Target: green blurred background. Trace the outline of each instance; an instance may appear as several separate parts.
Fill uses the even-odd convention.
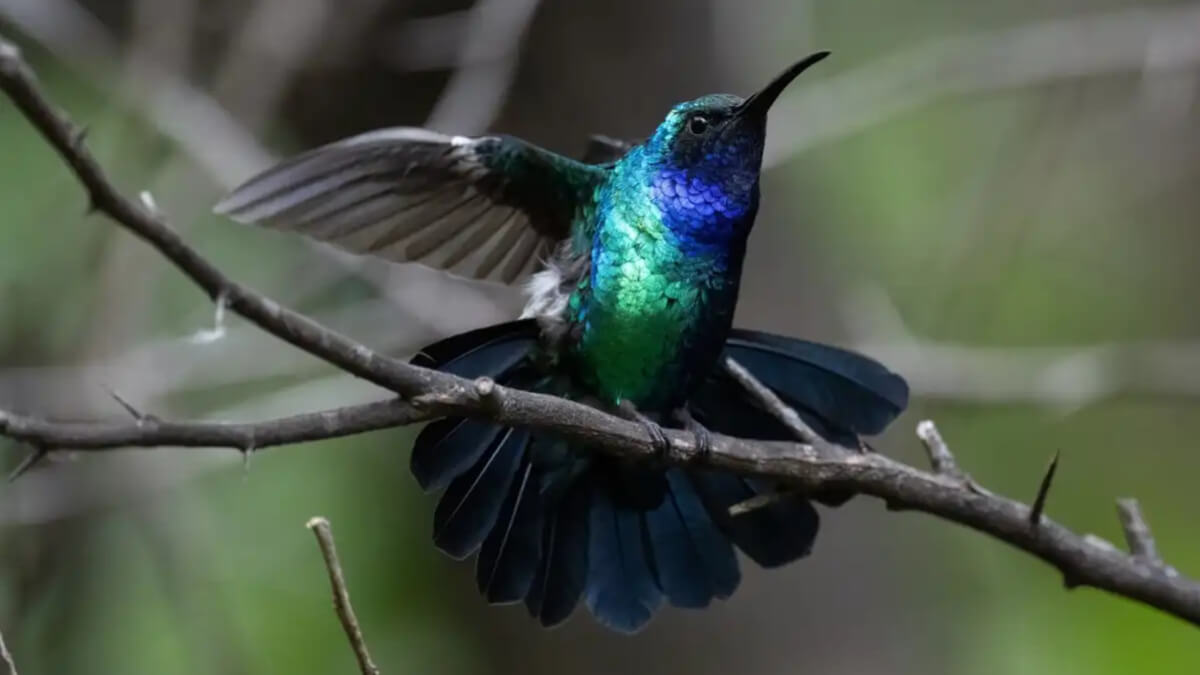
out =
[[[936,0],[663,0],[659,2],[496,0],[0,0],[0,32],[22,44],[54,99],[88,127],[91,148],[129,194],[148,188],[186,237],[234,277],[375,347],[404,357],[431,338],[511,317],[520,303],[513,290],[469,283],[421,268],[354,259],[295,239],[237,226],[206,213],[217,196],[277,156],[377,126],[414,123],[456,133],[504,130],[568,154],[580,151],[588,132],[641,138],[673,102],[711,91],[748,92],[788,61],[820,48],[835,55],[795,85],[772,113],[762,209],[751,243],[738,324],[862,348],[908,376],[917,394],[912,408],[877,445],[885,453],[922,465],[914,425],[933,417],[965,467],[990,488],[1029,501],[1051,453],[1064,456],[1047,511],[1072,528],[1120,541],[1113,498],[1137,495],[1170,563],[1199,574],[1200,314],[1195,305],[1200,246],[1195,185],[1200,174],[1200,4],[1095,0],[973,4]],[[701,613],[667,610],[633,639],[603,632],[582,612],[557,631],[538,630],[519,607],[488,608],[475,593],[471,566],[444,559],[428,542],[433,504],[406,473],[412,431],[400,430],[241,456],[228,450],[166,450],[58,457],[0,491],[0,627],[23,673],[351,673],[355,664],[332,613],[322,563],[304,521],[318,513],[332,520],[356,607],[383,672],[484,673],[1188,673],[1200,672],[1200,632],[1159,612],[1090,590],[1066,591],[1054,570],[996,541],[916,513],[892,513],[865,497],[824,515],[824,529],[813,557],[771,574],[747,567],[736,597]],[[382,395],[229,317],[221,340],[194,339],[213,326],[213,306],[160,258],[102,217],[86,215],[82,190],[8,102],[0,103],[0,406],[68,419],[121,419],[106,387],[159,416],[242,420],[374,399]],[[26,450],[0,440],[0,465],[14,467]]]

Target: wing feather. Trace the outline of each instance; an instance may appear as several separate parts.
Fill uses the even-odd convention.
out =
[[[572,160],[508,136],[452,137],[424,129],[401,127],[365,133],[300,154],[248,180],[215,206],[215,210],[236,220],[284,231],[294,231],[355,253],[370,254],[399,262],[416,261],[483,279],[496,272],[508,284],[531,271],[530,260],[570,235],[607,169]]]

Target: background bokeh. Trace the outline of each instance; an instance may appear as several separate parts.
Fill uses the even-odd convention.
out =
[[[908,376],[917,394],[912,408],[877,445],[883,452],[921,465],[915,422],[933,417],[965,467],[988,487],[1028,501],[1052,452],[1064,457],[1047,511],[1072,528],[1120,541],[1113,498],[1139,496],[1166,558],[1187,573],[1200,574],[1200,309],[1196,307],[1200,157],[1200,4],[1122,0],[968,3],[939,0],[661,0],[654,2],[499,0],[0,0],[0,33],[22,44],[53,98],[90,129],[90,146],[127,192],[149,189],[182,233],[234,277],[386,352],[405,357],[429,339],[511,317],[520,300],[511,289],[468,283],[433,271],[351,258],[299,240],[235,225],[207,213],[219,194],[277,156],[373,127],[408,123],[458,133],[504,130],[565,153],[579,153],[589,132],[641,138],[673,102],[711,91],[748,92],[800,55],[829,48],[835,56],[799,80],[772,111],[762,210],[751,242],[738,324],[859,347]],[[331,610],[322,562],[304,522],[315,513],[332,519],[358,613],[384,673],[794,673],[1106,674],[1200,672],[1200,632],[1153,610],[1090,590],[1066,591],[1054,570],[996,541],[916,513],[891,513],[869,498],[823,514],[825,528],[812,558],[775,572],[747,568],[737,596],[702,613],[667,610],[633,639],[603,632],[581,611],[562,629],[540,631],[519,607],[487,608],[475,592],[471,566],[446,560],[428,542],[433,505],[406,473],[412,430],[399,430],[242,456],[227,450],[165,450],[59,457],[0,490],[0,626],[24,673],[350,673],[355,665]],[[229,317],[218,341],[195,340],[215,322],[208,300],[142,243],[86,209],[82,190],[7,101],[0,102],[0,405],[67,419],[120,419],[106,386],[160,417],[246,419],[372,399],[382,394]],[[26,449],[0,440],[0,468],[15,466]]]

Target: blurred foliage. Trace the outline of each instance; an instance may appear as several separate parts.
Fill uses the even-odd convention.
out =
[[[470,566],[446,561],[427,541],[433,505],[407,477],[408,429],[255,454],[244,463],[231,451],[169,451],[76,458],[48,465],[0,494],[0,625],[24,673],[351,673],[353,661],[333,615],[317,548],[302,524],[318,512],[332,520],[355,604],[377,662],[388,672],[698,672],[1193,673],[1200,670],[1196,629],[1144,607],[1090,590],[1065,591],[1052,569],[991,539],[919,515],[887,513],[864,499],[825,515],[826,534],[811,561],[766,574],[747,569],[743,592],[703,614],[668,611],[637,639],[606,634],[581,615],[556,632],[537,631],[518,608],[488,608],[475,596]],[[1109,76],[944,100],[803,153],[766,177],[763,214],[752,242],[740,323],[839,339],[833,314],[840,294],[859,282],[884,287],[911,331],[920,338],[990,346],[1090,345],[1133,340],[1200,340],[1193,296],[1197,160],[1158,166],[1155,148],[1197,141],[1195,103],[1174,126],[1138,117],[1139,81]],[[211,303],[161,259],[101,217],[86,215],[86,200],[68,172],[10,105],[0,109],[0,370],[103,363],[158,339],[177,344],[211,323]],[[1200,543],[1195,536],[1200,406],[1195,400],[1127,396],[1078,408],[920,401],[879,445],[905,461],[923,462],[910,429],[922,417],[934,417],[966,468],[992,490],[1030,499],[1049,455],[1061,449],[1063,459],[1047,512],[1071,528],[1120,541],[1113,498],[1138,495],[1168,561],[1193,575],[1200,573]],[[192,242],[238,279],[319,315],[379,297],[369,282],[343,276],[305,291],[304,281],[329,262],[298,241],[237,227],[203,213],[220,191],[149,126],[133,105],[31,46],[36,68],[55,101],[88,126],[90,147],[128,193],[148,186]],[[612,23],[631,27],[627,45],[558,62],[552,48],[588,26],[558,6],[540,9],[498,129],[540,132],[553,141],[646,128],[656,120],[643,114],[696,92],[673,78],[690,23],[655,44],[669,11],[620,2]],[[992,4],[961,14],[936,1],[905,5],[865,0],[851,3],[764,3],[765,51],[772,61],[796,48],[787,36],[797,23],[835,43],[844,64],[865,63],[915,39],[1034,18],[1031,6]],[[374,123],[416,123],[440,82],[430,73],[396,74],[364,59],[303,74],[266,136],[305,146]],[[303,388],[323,368],[301,364],[293,372],[203,387],[176,380],[153,404],[157,415],[254,417],[258,401],[295,392],[302,409],[333,403]],[[4,403],[28,410],[106,417],[120,414],[99,389],[10,389],[0,380]],[[688,87],[730,88],[705,53],[680,76]],[[452,311],[459,291],[423,286],[427,313]],[[197,371],[233,355],[220,343],[187,351]],[[399,313],[379,319],[378,336],[418,331]],[[571,68],[598,69],[597,62],[622,71],[581,84]],[[23,449],[8,444],[0,456],[14,466]],[[611,44],[611,36],[578,35],[576,39]],[[45,487],[44,494],[17,493],[26,484]],[[264,341],[255,349],[288,350],[288,346]],[[202,31],[230,30],[213,19]],[[1118,4],[1085,2],[1088,11]],[[630,102],[611,99],[625,87]]]

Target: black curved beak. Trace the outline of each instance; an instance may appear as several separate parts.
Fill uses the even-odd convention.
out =
[[[778,75],[763,88],[746,99],[738,108],[735,113],[739,116],[765,121],[768,110],[782,92],[794,79],[811,66],[819,62],[829,56],[830,52],[826,51],[819,51],[805,58],[792,65]]]

